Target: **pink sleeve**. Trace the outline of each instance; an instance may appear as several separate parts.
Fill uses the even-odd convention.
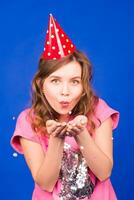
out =
[[[119,115],[120,115],[118,111],[110,107],[103,99],[99,99],[98,105],[97,105],[95,113],[95,116],[97,120],[97,126],[100,126],[102,122],[103,123],[107,118],[111,117],[112,121],[112,129],[114,129],[118,126],[119,120]]]
[[[37,136],[37,134],[33,131],[27,114],[28,114],[29,109],[25,109],[27,110],[22,111],[18,117],[14,133],[10,141],[12,147],[19,153],[23,154],[23,152],[20,142],[20,137],[23,137],[34,142],[40,143],[39,136]]]

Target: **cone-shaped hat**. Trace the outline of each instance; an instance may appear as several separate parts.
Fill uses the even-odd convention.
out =
[[[47,33],[46,35],[46,39],[45,42],[44,51],[42,55],[42,59],[43,58],[46,60],[54,60],[62,58],[72,53],[73,53],[76,48],[69,38],[58,23],[53,17],[52,14],[50,14]]]

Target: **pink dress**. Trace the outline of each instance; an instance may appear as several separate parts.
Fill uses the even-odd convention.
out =
[[[37,143],[41,144],[42,147],[45,152],[47,151],[48,143],[48,138],[45,136],[41,136],[36,134],[32,129],[30,123],[28,119],[27,114],[29,112],[30,108],[21,112],[17,120],[17,122],[15,130],[13,135],[11,139],[11,144],[14,149],[21,154],[23,154],[23,151],[20,144],[19,140],[20,136]],[[114,130],[117,126],[119,121],[119,112],[110,107],[109,106],[103,99],[99,99],[99,102],[96,108],[94,119],[94,121],[98,128],[107,118],[111,117],[113,122],[112,127]],[[103,181],[98,181],[93,192],[93,193],[90,198],[87,197],[83,199],[85,200],[89,200],[87,199],[94,200],[117,200],[114,190],[111,183],[110,179],[108,178],[107,180]],[[35,186],[32,197],[32,200],[58,200],[59,198],[59,194],[61,190],[61,181],[59,178],[54,188],[53,192],[49,192],[42,190],[35,182]],[[65,143],[71,145],[72,148],[76,150],[79,149],[78,145],[73,137],[68,137],[68,135],[65,139]],[[91,173],[90,175],[93,182],[94,182],[94,178],[95,176]]]

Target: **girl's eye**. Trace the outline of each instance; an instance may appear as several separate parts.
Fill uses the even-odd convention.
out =
[[[54,79],[50,81],[53,83],[58,83],[60,81],[58,79]]]
[[[72,84],[79,84],[79,82],[80,81],[76,80],[71,81],[74,83]]]

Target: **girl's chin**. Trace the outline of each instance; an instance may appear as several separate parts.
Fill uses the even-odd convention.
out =
[[[63,111],[59,110],[55,111],[58,112],[60,115],[67,116],[70,114],[70,110]]]
[[[59,112],[61,111],[57,112],[61,115],[69,115],[69,111],[67,112]]]
[[[62,107],[64,108],[60,108],[54,109],[58,114],[63,115],[70,115],[70,111],[73,109],[68,107]]]

